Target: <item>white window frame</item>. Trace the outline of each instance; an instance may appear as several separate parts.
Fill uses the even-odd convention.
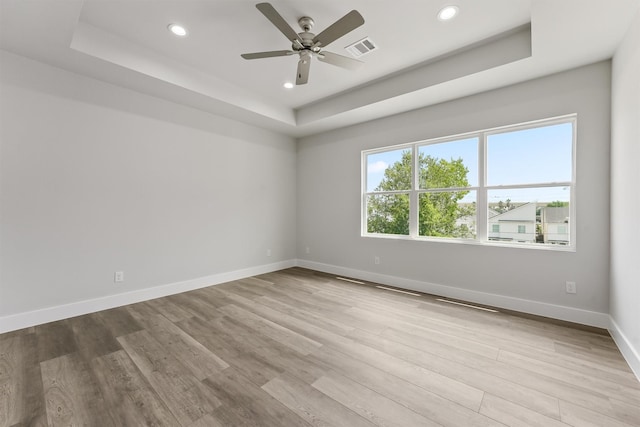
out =
[[[561,116],[460,134],[361,151],[362,186],[361,191],[361,237],[401,239],[494,246],[503,246],[529,249],[567,251],[576,252],[576,158],[577,114]],[[447,188],[446,191],[476,191],[476,239],[432,237],[418,235],[418,195],[430,191],[419,188],[418,177],[418,149],[422,146],[449,142],[478,137],[478,185],[461,188]],[[557,125],[557,124],[572,123],[572,169],[571,181],[518,184],[514,185],[487,185],[487,139],[491,135]],[[489,232],[488,209],[488,194],[490,190],[541,188],[545,187],[568,187],[570,192],[569,206],[570,210],[569,235],[571,236],[569,245],[562,245],[492,241],[488,239]],[[407,149],[412,150],[412,189],[382,192],[367,192],[367,155],[390,151]],[[409,194],[410,201],[409,224],[409,235],[402,235],[371,233],[367,232],[367,196],[378,194]]]

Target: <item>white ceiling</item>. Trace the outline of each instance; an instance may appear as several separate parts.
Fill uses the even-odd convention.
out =
[[[353,72],[313,60],[309,83],[287,91],[281,84],[295,79],[297,56],[246,61],[240,57],[240,53],[290,49],[290,43],[255,7],[257,0],[0,0],[0,47],[8,51],[175,102],[297,136],[315,133],[449,100],[610,58],[640,5],[640,0],[393,0],[271,0],[272,5],[297,32],[299,16],[311,16],[316,23],[312,32],[318,33],[351,10],[359,10],[366,23],[328,46],[326,50],[348,56],[343,47],[368,35],[380,48],[361,58],[365,65]],[[502,44],[480,46],[464,51],[460,49],[531,23],[529,52],[506,61],[499,59]],[[446,4],[457,4],[461,13],[454,21],[443,23],[435,18],[439,9]],[[188,37],[178,38],[167,30],[168,23],[180,23],[190,31]],[[495,55],[497,63],[484,60]]]

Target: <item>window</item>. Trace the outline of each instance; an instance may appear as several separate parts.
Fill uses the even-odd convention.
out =
[[[457,137],[442,138],[363,152],[363,235],[452,240],[493,244],[500,242],[523,243],[531,246],[572,245],[572,231],[575,181],[574,177],[575,115],[518,125],[476,132]]]
[[[366,199],[367,213],[367,233],[373,233],[403,235],[409,235],[410,215],[409,201],[412,178],[412,153],[410,149],[396,149],[367,155],[367,195]]]

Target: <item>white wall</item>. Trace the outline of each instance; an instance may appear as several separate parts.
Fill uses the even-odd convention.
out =
[[[339,130],[300,139],[298,146],[298,257],[305,266],[399,285],[604,327],[608,325],[609,288],[609,164],[611,83],[610,62],[603,62],[556,75]],[[577,172],[577,252],[566,252],[360,237],[361,209],[361,150],[408,142],[562,115],[578,113]],[[578,292],[574,295],[565,293],[565,281],[577,281]],[[375,265],[373,256],[380,256],[381,264]]]
[[[640,18],[639,11],[628,33],[613,58],[612,87],[612,119],[611,192],[611,298],[610,313],[613,321],[611,331],[618,345],[640,379],[640,223],[638,215],[640,211],[640,86]]]
[[[295,190],[296,152],[294,139],[174,104],[74,74],[5,52],[1,55],[0,118],[0,221],[0,320],[37,310],[71,304],[69,315],[82,310],[74,303],[220,274],[286,265],[295,260]],[[114,284],[114,271],[124,271],[126,282]]]

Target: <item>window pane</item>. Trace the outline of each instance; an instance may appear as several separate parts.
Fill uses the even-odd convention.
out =
[[[572,159],[573,129],[572,122],[554,125],[489,135],[487,139],[487,186],[503,185],[566,182],[572,181]]]
[[[457,238],[475,238],[476,234],[476,191],[463,191],[461,192],[435,192],[423,193],[419,195],[419,235],[423,236]]]
[[[488,190],[488,201],[489,240],[494,241],[513,242],[537,244],[545,244],[566,245],[570,244],[570,203],[570,189],[566,187],[548,187],[546,188],[535,188],[504,190]]]
[[[419,163],[420,170],[419,185],[421,189],[478,186],[478,137],[469,139],[419,146]]]
[[[391,234],[402,235],[409,235],[409,195],[405,193],[400,194],[389,194],[371,195],[367,196],[367,233],[373,233]]]
[[[411,181],[412,156],[411,149],[401,149],[372,154],[367,155],[367,192],[382,191],[409,190],[412,188]]]

